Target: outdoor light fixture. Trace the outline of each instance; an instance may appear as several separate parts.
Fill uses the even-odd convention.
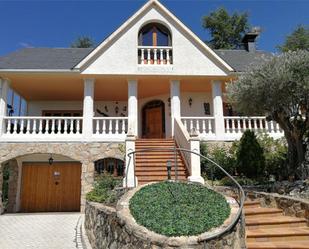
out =
[[[171,170],[172,166],[171,161],[168,160],[167,163],[167,168],[168,180],[171,180]]]
[[[54,160],[52,156],[52,154],[50,154],[50,158],[48,160],[49,165],[52,165]]]
[[[192,98],[190,97],[188,101],[190,108],[192,106],[192,102],[193,102]]]

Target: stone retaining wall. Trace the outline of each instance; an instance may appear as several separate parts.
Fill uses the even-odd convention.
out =
[[[302,218],[306,218],[307,220],[308,226],[309,224],[309,200],[305,200],[291,197],[277,194],[273,193],[260,192],[250,191],[246,191],[247,195],[248,198],[252,200],[260,200],[261,206],[268,207],[273,207],[282,209],[285,215],[293,216]]]
[[[133,218],[128,212],[128,201],[122,201],[129,197],[127,192],[118,203],[117,208],[106,206],[102,204],[90,202],[86,202],[85,219],[85,229],[93,249],[170,249],[186,249],[240,249],[245,248],[245,237],[244,220],[242,217],[233,229],[220,237],[213,240],[204,239],[211,233],[206,233],[199,236],[184,237],[168,237],[154,233],[139,225],[135,222]]]
[[[81,183],[82,187],[81,194],[81,211],[84,212],[86,194],[91,190],[94,179],[94,162],[103,158],[111,157],[123,160],[125,153],[123,150],[124,143],[97,143],[99,142],[83,143],[78,142],[74,143],[0,143],[0,197],[2,197],[2,184],[3,180],[2,173],[2,168],[5,162],[25,155],[36,154],[56,154],[66,156],[72,159],[72,160],[81,162],[82,166],[82,170]],[[0,215],[3,211],[3,206],[0,198]],[[13,170],[15,180],[16,180],[16,176]],[[14,204],[12,201],[12,208],[14,208]],[[15,183],[11,183],[12,187]],[[14,194],[12,194],[14,199]]]

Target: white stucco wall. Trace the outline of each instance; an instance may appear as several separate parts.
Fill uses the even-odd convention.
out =
[[[138,74],[165,75],[227,75],[224,71],[216,65],[217,63],[209,53],[184,32],[178,23],[168,17],[155,7],[149,10],[144,16],[137,18],[134,23],[122,32],[103,49],[100,52],[98,57],[87,66],[82,73],[85,74],[121,74],[134,75]],[[138,41],[138,33],[141,27],[150,22],[160,22],[170,29],[172,36],[173,58],[173,65],[169,66],[165,65],[138,65],[137,51]]]
[[[213,116],[213,104],[212,97],[210,92],[184,92],[182,93],[181,94],[181,116],[190,117],[198,117]],[[204,108],[204,103],[209,103],[210,105],[210,115],[205,115]],[[192,100],[192,105],[190,108],[189,101],[190,97]]]
[[[43,110],[82,110],[83,108],[83,102],[81,101],[32,101],[28,103],[28,116],[41,116]],[[102,113],[103,112],[112,117],[122,116],[121,115],[127,116],[127,102],[125,101],[95,101],[94,106],[95,117],[96,116],[102,116],[95,110],[99,109]],[[119,110],[117,115],[114,107],[118,106]],[[107,107],[107,111],[106,112],[105,106]]]

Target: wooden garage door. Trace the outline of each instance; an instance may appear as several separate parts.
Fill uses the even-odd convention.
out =
[[[22,176],[21,203],[21,212],[55,212],[80,211],[81,182],[81,163],[69,162],[58,163],[58,162],[51,165],[47,163],[23,163]]]

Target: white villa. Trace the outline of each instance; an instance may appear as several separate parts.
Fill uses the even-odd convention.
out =
[[[172,155],[165,151],[144,153],[144,157],[128,160],[128,153],[139,149],[169,147],[175,146],[199,152],[200,141],[232,141],[240,138],[245,129],[269,133],[273,137],[282,136],[282,132],[276,123],[267,121],[265,117],[250,117],[238,116],[228,104],[224,95],[226,84],[248,70],[253,65],[261,63],[272,55],[255,49],[256,33],[249,33],[243,39],[245,50],[213,50],[209,47],[157,0],[150,0],[114,32],[94,49],[84,48],[24,48],[0,58],[0,172],[6,167],[10,169],[8,212],[59,211],[69,211],[84,210],[85,195],[91,188],[95,173],[106,171],[118,176],[124,176],[124,186],[131,187],[148,182],[166,179],[166,162]],[[193,181],[203,182],[200,171],[200,158],[194,155],[185,158],[180,153],[179,158],[180,171],[178,176]],[[0,173],[0,195],[1,197],[2,174]],[[2,206],[0,197],[0,214]]]

